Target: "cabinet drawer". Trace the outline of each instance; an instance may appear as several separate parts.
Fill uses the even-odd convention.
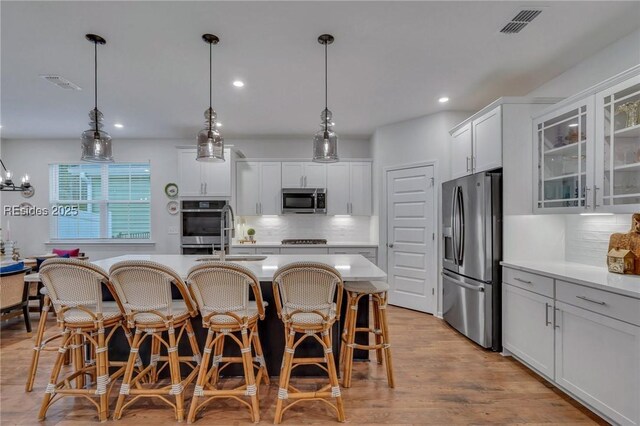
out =
[[[554,297],[554,286],[553,279],[551,278],[531,273],[505,267],[503,270],[503,276],[502,278],[505,283],[531,291],[548,297]]]
[[[557,300],[617,319],[637,325],[640,325],[640,300],[625,296],[567,282],[558,280],[556,288],[556,296]]]
[[[247,255],[255,255],[256,253],[256,249],[254,248],[236,247],[232,247],[230,251],[232,254]]]
[[[359,254],[365,257],[372,258],[376,258],[376,248],[370,247],[369,248],[365,247],[344,247],[346,248],[338,247],[329,248],[329,254]]]
[[[280,254],[297,254],[301,255],[314,254],[328,254],[328,249],[320,247],[317,248],[313,247],[302,247],[298,248],[290,247],[284,247],[280,249]]]
[[[256,247],[256,254],[269,255],[280,254],[280,248],[273,248],[261,247],[263,248],[258,247],[257,249]]]

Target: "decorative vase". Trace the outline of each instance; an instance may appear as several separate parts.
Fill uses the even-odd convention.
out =
[[[640,102],[628,102],[617,107],[616,114],[622,112],[626,114],[626,123],[625,128],[632,127],[637,125],[639,120],[638,114],[640,107]]]

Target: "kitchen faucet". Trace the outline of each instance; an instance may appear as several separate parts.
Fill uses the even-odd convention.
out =
[[[233,210],[230,204],[227,203],[223,208],[221,214],[221,226],[222,224],[221,233],[221,242],[220,261],[224,262],[227,254],[227,250],[230,250],[231,241],[235,236],[235,218]],[[230,232],[229,244],[226,244],[227,238],[227,231],[231,231]],[[227,227],[227,219],[230,214],[230,227]],[[214,250],[215,253],[215,247]]]

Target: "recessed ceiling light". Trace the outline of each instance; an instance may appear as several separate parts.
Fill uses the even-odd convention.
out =
[[[233,86],[240,88],[244,86],[244,82],[240,80],[236,80],[232,82]]]
[[[222,127],[222,123],[220,122],[216,122],[216,127]]]
[[[114,126],[114,127],[118,128],[122,128],[124,127],[123,124],[119,123],[115,123]]]
[[[438,100],[438,102],[443,103],[445,103],[449,101],[449,98],[447,97],[440,97]]]
[[[569,127],[577,127],[578,125],[578,123],[572,123],[567,126]]]

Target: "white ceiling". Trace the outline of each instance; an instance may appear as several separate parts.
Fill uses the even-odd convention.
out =
[[[99,107],[105,114],[107,129],[114,138],[192,138],[200,130],[208,100],[208,46],[199,38],[207,31],[218,35],[222,42],[214,48],[214,106],[222,123],[223,136],[272,135],[310,135],[317,130],[323,105],[323,50],[316,40],[319,33],[332,33],[337,40],[329,49],[329,100],[339,136],[370,135],[378,126],[442,110],[476,110],[501,95],[523,95],[638,27],[640,20],[640,2],[505,2],[180,2],[149,2],[73,1],[19,2],[1,1],[0,6],[1,32],[1,130],[3,138],[77,138],[87,126],[87,115],[93,104],[93,47],[83,36],[91,31],[107,38],[107,45],[99,49]],[[518,35],[501,35],[498,30],[524,5],[548,6],[541,15]],[[79,92],[62,90],[38,77],[45,73],[60,74],[85,89]],[[242,90],[230,85],[238,77],[247,84]],[[442,106],[436,100],[446,94],[452,101]],[[115,122],[123,122],[123,129],[112,128]]]

